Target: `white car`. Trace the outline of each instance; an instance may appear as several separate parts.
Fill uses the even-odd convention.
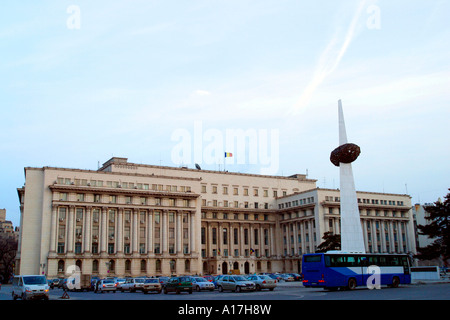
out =
[[[120,288],[121,292],[128,291],[132,292],[136,292],[138,290],[142,290],[145,280],[145,278],[129,278],[123,283],[122,283]]]
[[[213,291],[215,287],[213,283],[202,277],[192,277],[192,282],[193,290],[194,288],[197,292],[202,290],[206,290]]]
[[[115,293],[117,289],[117,285],[115,281],[112,279],[102,279],[104,280],[100,280],[98,284],[97,293],[102,293],[107,291],[111,291]]]
[[[253,275],[246,278],[250,281],[254,282],[256,287],[256,290],[259,291],[263,289],[268,289],[272,292],[277,285],[277,280],[270,277],[266,275]]]
[[[12,297],[15,301],[17,298],[21,298],[22,300],[26,300],[34,298],[39,298],[47,300],[49,299],[49,288],[46,277],[42,275],[24,275],[22,276],[14,276],[12,284]]]

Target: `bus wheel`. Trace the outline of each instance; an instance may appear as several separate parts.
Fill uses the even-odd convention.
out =
[[[348,286],[346,287],[350,290],[354,290],[357,286],[357,283],[355,279],[354,278],[350,278],[348,282]]]
[[[400,281],[398,277],[394,277],[392,280],[392,282],[391,287],[394,288],[398,288],[398,287],[400,283]]]

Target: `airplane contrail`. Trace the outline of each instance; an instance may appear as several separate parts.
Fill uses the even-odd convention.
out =
[[[348,48],[352,40],[355,36],[355,33],[358,26],[358,21],[367,2],[366,0],[360,2],[350,24],[343,41],[339,41],[339,35],[335,35],[331,40],[321,55],[312,79],[304,90],[297,104],[291,110],[292,113],[297,113],[302,110],[307,106],[317,88],[324,80],[328,76],[337,68],[341,60]],[[341,47],[336,48],[339,44]]]

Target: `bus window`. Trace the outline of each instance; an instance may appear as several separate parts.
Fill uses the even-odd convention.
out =
[[[356,260],[354,256],[347,256],[346,266],[356,266],[357,264]]]
[[[377,256],[369,256],[368,259],[368,264],[371,265],[379,265],[379,261],[377,260],[379,260]]]
[[[394,256],[395,257],[391,257],[391,265],[394,266],[398,266],[400,265],[399,260],[399,258]]]
[[[304,262],[321,262],[321,255],[312,255],[310,256],[304,256]]]

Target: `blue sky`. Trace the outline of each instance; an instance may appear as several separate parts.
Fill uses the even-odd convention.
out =
[[[446,1],[351,1],[248,0],[82,1],[4,1],[0,15],[0,98],[1,118],[0,145],[1,157],[0,208],[7,208],[7,218],[19,225],[19,206],[16,189],[24,184],[24,167],[54,166],[87,169],[93,169],[113,156],[128,157],[130,162],[176,166],[171,155],[176,143],[171,136],[180,129],[194,134],[195,123],[201,123],[203,130],[224,134],[229,129],[278,131],[278,175],[307,173],[320,187],[335,188],[339,187],[339,171],[329,160],[329,154],[338,144],[337,101],[342,98],[349,142],[360,144],[362,153],[353,166],[357,190],[411,194],[413,203],[432,202],[448,193],[450,177],[449,109],[450,67],[450,3]],[[225,168],[230,171],[257,173],[261,172],[260,163],[237,164],[230,162]],[[218,164],[202,163],[204,169],[219,169]],[[194,159],[185,165],[194,167]],[[68,10],[73,5],[79,12]]]

